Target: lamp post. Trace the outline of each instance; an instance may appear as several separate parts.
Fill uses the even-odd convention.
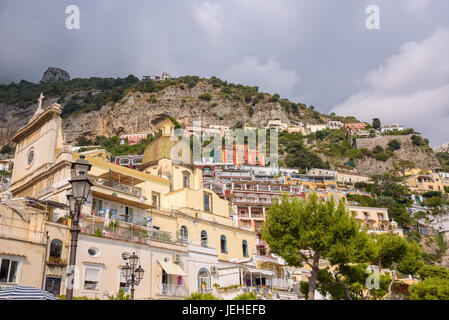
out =
[[[134,290],[135,292],[134,286],[137,286],[143,278],[144,273],[144,269],[139,265],[138,269],[137,267],[139,258],[133,251],[133,254],[129,256],[128,261],[129,259],[129,263],[127,262],[125,266],[122,266],[122,273],[124,277],[127,284],[130,285],[131,297],[132,300],[134,300]]]
[[[87,177],[87,174],[91,167],[91,165],[84,159],[84,155],[81,155],[79,159],[71,165],[72,170],[70,183],[72,187],[71,191],[67,195],[70,209],[71,227],[70,231],[71,235],[71,239],[69,263],[69,281],[66,292],[66,300],[72,300],[73,296],[74,275],[74,271],[76,260],[76,254],[79,232],[80,234],[79,219],[82,205],[87,199],[90,193],[90,189],[93,184]]]

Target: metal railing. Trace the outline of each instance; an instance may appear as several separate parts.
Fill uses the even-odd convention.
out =
[[[163,283],[158,285],[157,290],[157,294],[162,296],[179,297],[184,297],[187,295],[187,291],[185,289],[182,285],[168,284],[163,284]]]
[[[96,185],[111,188],[116,190],[119,191],[134,195],[134,196],[141,197],[142,193],[142,189],[139,187],[133,186],[133,187],[118,183],[118,182],[114,181],[110,181],[102,179],[100,179],[96,181]]]

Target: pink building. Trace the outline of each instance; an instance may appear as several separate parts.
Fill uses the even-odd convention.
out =
[[[142,133],[138,134],[121,135],[120,138],[121,139],[127,139],[129,145],[133,145],[141,142],[142,140],[147,139],[148,134],[146,133]]]

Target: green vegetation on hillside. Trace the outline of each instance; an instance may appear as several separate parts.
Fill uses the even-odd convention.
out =
[[[444,171],[449,171],[449,152],[440,152],[436,154],[436,156],[441,166],[441,169]]]
[[[140,155],[144,152],[146,147],[156,138],[149,134],[147,140],[142,140],[140,143],[132,145],[128,145],[127,141],[122,145],[119,136],[113,136],[109,138],[102,136],[97,136],[94,141],[90,141],[83,137],[79,137],[77,140],[77,146],[98,145],[110,152],[113,159],[118,156],[125,155]],[[89,148],[80,148],[79,152],[89,151]]]

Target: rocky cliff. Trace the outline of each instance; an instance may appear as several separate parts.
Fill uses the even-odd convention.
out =
[[[440,167],[440,164],[435,156],[427,146],[418,146],[414,145],[411,139],[411,135],[406,136],[385,136],[373,138],[357,139],[356,146],[360,149],[364,148],[372,151],[376,146],[380,146],[385,149],[387,148],[389,142],[393,140],[398,140],[401,146],[399,150],[394,151],[393,157],[388,159],[387,161],[379,161],[374,158],[364,158],[357,161],[357,168],[360,173],[368,174],[381,173],[391,170],[401,168],[406,166],[411,167],[415,167],[425,169],[435,169]]]

